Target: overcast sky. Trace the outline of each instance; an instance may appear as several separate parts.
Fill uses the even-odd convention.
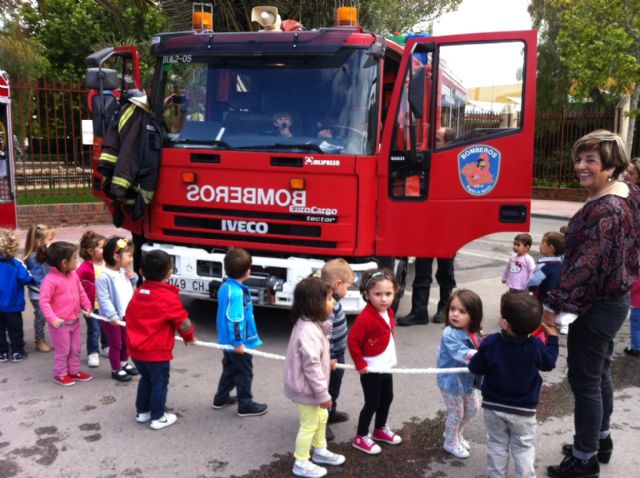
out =
[[[500,31],[531,29],[531,20],[527,10],[530,0],[464,0],[459,8],[454,12],[446,14],[435,23],[433,29],[433,35],[444,35],[458,33],[466,33]]]

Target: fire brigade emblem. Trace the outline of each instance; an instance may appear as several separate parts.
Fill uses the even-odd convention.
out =
[[[461,151],[458,156],[458,168],[460,180],[463,188],[470,194],[476,196],[482,196],[488,194],[496,185],[499,177],[501,158],[501,153],[491,146],[479,144],[471,146]]]

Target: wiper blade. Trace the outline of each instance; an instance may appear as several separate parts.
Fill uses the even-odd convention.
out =
[[[231,146],[227,142],[219,140],[199,140],[188,138],[180,138],[175,141],[176,143],[192,145],[212,146],[216,146],[222,149],[231,149]]]
[[[274,149],[300,149],[308,151],[312,151],[324,154],[324,151],[317,145],[312,143],[290,144],[278,143],[273,144],[263,145],[255,145],[236,147],[233,149],[243,150],[250,149],[248,150],[259,149],[271,150]]]

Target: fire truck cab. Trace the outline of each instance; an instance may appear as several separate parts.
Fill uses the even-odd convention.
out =
[[[10,83],[8,74],[4,71],[0,69],[0,227],[13,229],[16,228],[16,200],[14,171],[14,152],[12,128]]]
[[[126,226],[145,242],[144,249],[163,248],[176,259],[172,282],[186,293],[211,296],[224,276],[222,259],[228,246],[244,247],[253,254],[252,278],[247,282],[258,304],[288,307],[292,304],[293,290],[299,280],[319,270],[327,258],[344,257],[358,275],[382,258],[394,266],[403,283],[407,257],[451,257],[470,240],[499,231],[528,231],[532,172],[536,74],[536,31],[527,31],[412,38],[403,45],[354,25],[287,31],[270,27],[254,32],[215,32],[202,23],[191,31],[159,34],[152,39],[151,53],[156,63],[152,84],[146,85],[152,111],[163,127],[156,140],[163,150],[155,196],[141,221],[126,220]],[[116,89],[141,88],[137,52],[117,46],[89,56],[89,87],[95,89],[94,125],[104,116],[104,97]],[[363,306],[356,284],[342,303],[348,313],[358,312]],[[100,174],[94,169],[93,191],[103,197]],[[100,137],[96,137],[94,163],[99,156]],[[106,68],[117,59],[119,72]]]

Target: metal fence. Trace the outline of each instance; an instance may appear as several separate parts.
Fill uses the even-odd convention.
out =
[[[32,83],[18,83],[12,85],[12,107],[16,154],[16,184],[18,197],[75,195],[88,192],[91,175],[91,146],[82,145],[81,120],[89,118],[87,103],[87,90],[83,85],[44,80]]]
[[[555,187],[560,186],[578,186],[577,179],[573,167],[573,159],[571,153],[571,149],[575,141],[582,136],[596,129],[614,129],[614,111],[581,112],[564,110],[557,113],[539,113],[536,118],[534,153],[534,185]]]

